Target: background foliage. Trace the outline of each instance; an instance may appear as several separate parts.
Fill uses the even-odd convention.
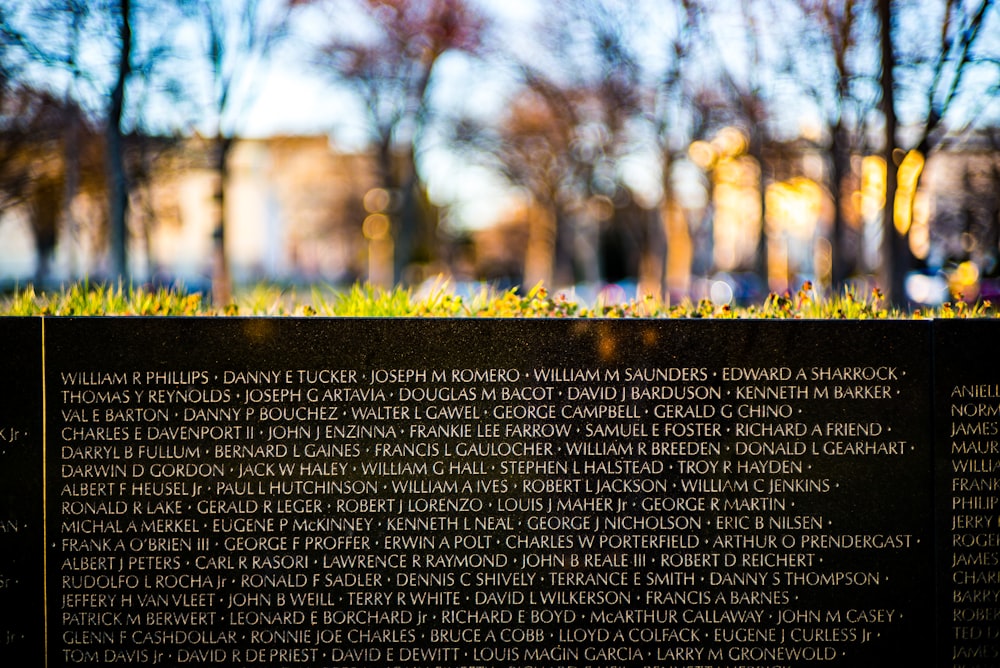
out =
[[[231,301],[233,245],[248,233],[243,220],[231,218],[239,142],[306,108],[312,114],[312,131],[365,156],[368,182],[345,210],[320,210],[321,228],[348,232],[313,239],[302,229],[282,229],[293,280],[415,285],[437,273],[523,285],[573,286],[623,283],[667,301],[698,293],[699,282],[727,280],[739,297],[756,301],[809,280],[830,295],[849,285],[879,285],[893,303],[905,303],[905,280],[914,273],[960,282],[967,293],[990,281],[1000,289],[1000,8],[993,0],[192,0],[0,0],[0,226],[26,224],[34,247],[37,285],[89,276],[124,282],[176,278],[159,262],[158,233],[171,224],[154,205],[162,172],[198,170],[212,174],[211,190],[201,203],[212,221],[199,232],[209,250],[194,262],[216,305]],[[939,202],[928,202],[927,165],[950,150],[961,154]],[[490,203],[502,231],[479,243],[475,227]],[[340,264],[303,277],[302,255],[335,256]],[[304,206],[320,209],[322,193],[344,185],[312,186]],[[267,277],[268,267],[248,264],[252,282]],[[483,183],[505,195],[489,201]],[[307,82],[289,94],[282,81]]]

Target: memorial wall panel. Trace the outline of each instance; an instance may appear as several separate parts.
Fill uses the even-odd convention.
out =
[[[393,666],[792,666],[923,665],[935,651],[931,327],[924,322],[611,321],[227,319],[88,319],[46,319],[48,665]]]
[[[0,665],[428,666],[792,666],[927,665],[986,668],[1000,661],[999,363],[991,347],[1000,332],[996,321],[786,322],[737,321],[0,318],[4,402],[0,416]]]

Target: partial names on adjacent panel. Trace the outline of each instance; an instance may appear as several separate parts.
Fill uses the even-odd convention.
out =
[[[0,664],[31,668],[44,665],[44,633],[42,452],[43,448],[42,403],[41,318],[0,318],[0,392],[2,396],[0,403]]]
[[[971,321],[935,321],[934,328],[935,351],[936,483],[939,605],[939,664],[960,668],[985,668],[1000,663],[1000,356],[996,355],[1000,336],[1000,321]]]

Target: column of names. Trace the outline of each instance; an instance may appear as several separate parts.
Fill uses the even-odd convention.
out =
[[[843,660],[903,631],[905,611],[890,599],[894,565],[912,560],[926,534],[920,527],[856,516],[842,507],[869,472],[909,466],[915,450],[880,407],[897,401],[908,369],[888,365],[862,367],[614,366],[522,366],[498,368],[242,369],[129,370],[61,374],[58,536],[62,655],[65,664],[190,662],[331,665],[610,665],[768,665]]]

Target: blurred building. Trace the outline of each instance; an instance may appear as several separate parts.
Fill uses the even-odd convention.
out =
[[[364,195],[377,184],[373,161],[368,155],[340,152],[332,148],[326,136],[295,136],[237,141],[231,152],[226,207],[228,253],[234,280],[351,281],[364,276],[367,268],[367,243],[363,235]],[[131,207],[129,261],[135,281],[179,279],[195,286],[207,280],[211,270],[212,236],[216,213],[214,194],[218,176],[212,165],[212,141],[196,136],[173,145],[162,146],[146,157],[146,170],[134,185]],[[56,283],[85,275],[102,276],[103,259],[97,250],[104,235],[99,232],[80,232],[101,226],[102,211],[94,210],[75,216],[74,229],[61,228],[50,279]],[[25,209],[13,207],[0,218],[0,278],[6,282],[31,280],[36,263],[30,226]]]
[[[370,224],[393,198],[379,187],[372,156],[338,151],[325,136],[284,136],[237,141],[230,155],[230,177],[226,194],[228,255],[235,280],[348,283],[372,276],[379,242]],[[679,293],[693,294],[691,275],[703,277],[716,272],[749,273],[760,232],[760,172],[741,154],[713,162],[713,186],[701,210],[656,211],[614,203],[603,215],[596,205],[584,210],[591,218],[563,221],[576,227],[574,244],[588,243],[583,256],[601,271],[600,279],[628,282],[647,273]],[[179,279],[192,286],[203,287],[210,277],[217,177],[211,140],[197,136],[177,141],[145,138],[146,144],[133,152],[134,192],[132,197],[130,263],[135,281]],[[919,193],[911,193],[910,236],[914,254],[929,272],[952,273],[960,264],[975,281],[1000,275],[1000,141],[993,135],[977,135],[937,150],[926,163],[915,164],[915,175],[923,167]],[[829,266],[830,200],[824,155],[812,144],[796,143],[769,149],[767,203],[770,275],[792,287],[803,277],[822,276]],[[542,264],[553,275],[555,235],[542,210],[528,201],[498,215],[496,225],[438,241],[433,271],[450,272],[461,280],[484,279],[504,286],[532,283]],[[100,178],[82,184],[72,209],[74,223],[59,230],[50,279],[55,284],[83,276],[102,277],[106,231],[102,227],[104,212]],[[874,255],[858,263],[863,271],[877,264],[878,239],[862,236],[880,229],[884,165],[877,156],[858,157],[845,214],[855,233],[857,247]],[[27,207],[12,205],[0,217],[0,282],[25,284],[35,276],[35,245]],[[654,267],[648,230],[664,229],[667,243]],[[372,205],[382,195],[387,204]]]
[[[351,281],[363,274],[366,264],[366,243],[361,230],[365,214],[362,202],[366,193],[376,185],[373,162],[367,155],[338,152],[331,147],[326,136],[293,136],[238,141],[232,150],[226,200],[227,246],[231,269],[236,282],[269,279],[295,281]],[[181,158],[188,162],[186,168],[166,168],[154,178],[149,194],[151,204],[144,222],[152,228],[149,256],[157,274],[204,277],[208,275],[215,213],[213,197],[217,174],[209,167],[211,146],[197,137],[184,145]]]

